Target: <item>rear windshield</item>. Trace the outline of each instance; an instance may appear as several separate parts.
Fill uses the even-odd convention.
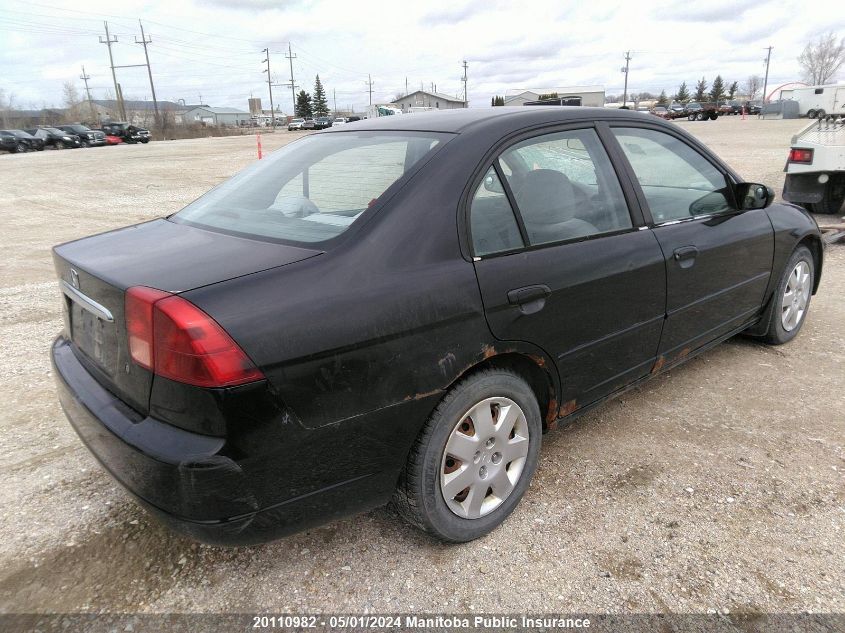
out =
[[[450,138],[448,134],[403,132],[353,132],[312,135],[287,145],[212,190],[169,219],[173,221],[264,239],[309,243],[326,241],[343,233],[401,177]]]

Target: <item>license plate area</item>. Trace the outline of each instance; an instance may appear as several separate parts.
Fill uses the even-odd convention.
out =
[[[105,321],[72,300],[67,299],[71,339],[78,349],[91,359],[99,367],[108,374],[112,375],[116,365],[117,353],[114,328],[114,324]]]

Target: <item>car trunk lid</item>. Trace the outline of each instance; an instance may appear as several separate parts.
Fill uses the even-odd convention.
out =
[[[146,286],[177,294],[189,290],[303,260],[318,255],[320,251],[242,238],[163,220],[154,221],[62,244],[52,249],[64,305],[65,331],[79,357],[93,376],[129,405],[143,413],[147,412],[153,375],[150,371],[134,363],[129,354],[124,308],[125,290],[133,286]]]

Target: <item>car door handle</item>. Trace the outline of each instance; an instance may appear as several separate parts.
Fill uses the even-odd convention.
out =
[[[531,314],[539,311],[544,307],[546,298],[551,295],[551,289],[545,285],[539,284],[510,290],[507,294],[508,302],[512,305],[519,306],[523,314]]]
[[[692,266],[699,252],[697,248],[693,246],[686,246],[674,250],[674,258],[682,268],[687,268]]]

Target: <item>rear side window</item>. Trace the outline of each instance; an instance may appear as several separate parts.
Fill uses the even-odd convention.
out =
[[[506,176],[531,244],[541,244],[583,237],[632,228],[632,221],[621,187],[607,155],[595,131],[588,129],[548,134],[526,140],[505,151],[501,160],[512,172]]]
[[[654,222],[659,223],[724,212],[732,209],[731,195],[724,175],[708,160],[693,148],[670,134],[650,129],[628,128],[612,128],[631,166],[647,200]]]
[[[495,170],[491,167],[480,184],[473,197],[470,210],[471,218],[471,232],[474,254],[479,256],[506,251],[524,246],[513,211]]]
[[[343,233],[398,180],[451,137],[447,134],[403,132],[345,132],[311,136],[287,145],[206,194],[174,216],[171,220],[254,237],[306,243],[327,241]]]

